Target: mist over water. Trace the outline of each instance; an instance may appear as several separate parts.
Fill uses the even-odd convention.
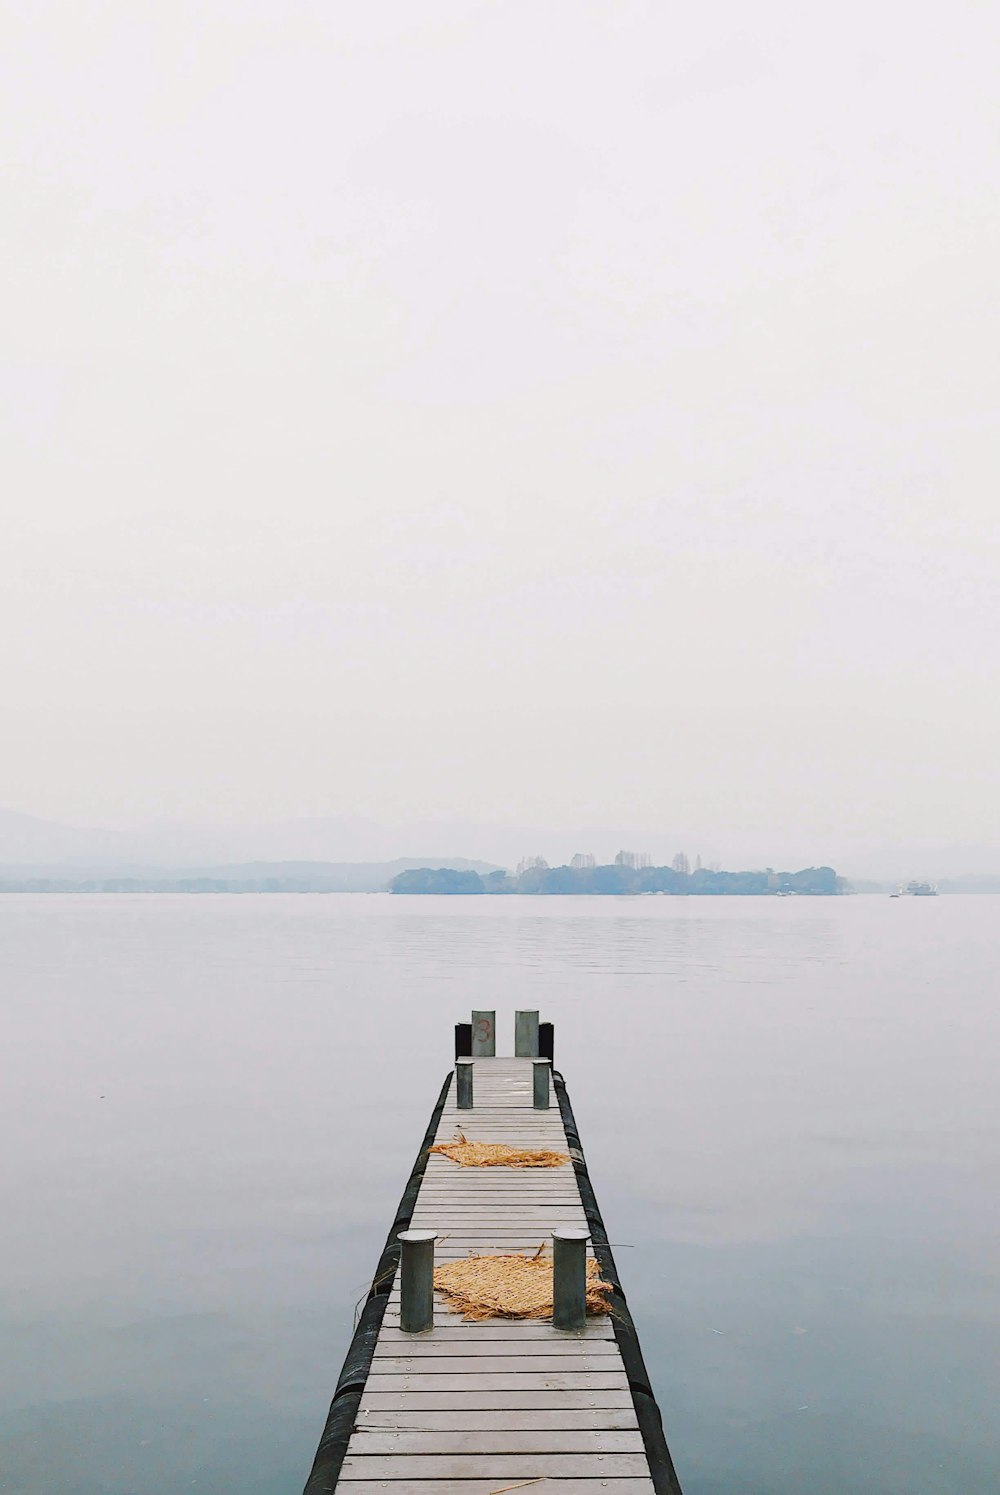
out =
[[[9,1495],[168,1495],[192,1487],[201,1495],[297,1495],[306,1477],[353,1320],[451,1054],[451,1024],[473,1007],[497,1007],[500,1037],[511,1036],[514,1006],[537,1006],[556,1023],[557,1064],[566,1078],[686,1495],[987,1494],[1000,1468],[997,1259],[1000,1114],[993,1071],[1000,1021],[992,990],[998,939],[997,899],[393,899],[389,897],[61,897],[0,899],[8,1065],[3,1093],[5,1262],[0,1310],[4,1340],[0,1461]]]

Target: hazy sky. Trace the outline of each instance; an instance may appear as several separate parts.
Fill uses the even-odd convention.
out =
[[[151,816],[251,820],[354,812],[389,821],[450,816],[534,825],[619,824],[697,836],[707,852],[777,838],[829,855],[854,842],[924,839],[999,845],[997,424],[998,125],[996,4],[650,4],[634,0],[324,0],[4,0],[2,11],[2,464],[0,805],[54,818],[122,824]]]

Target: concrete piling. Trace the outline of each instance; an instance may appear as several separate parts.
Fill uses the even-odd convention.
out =
[[[562,1330],[582,1330],[586,1322],[586,1251],[589,1233],[586,1229],[559,1227],[553,1234],[553,1326]]]
[[[434,1247],[437,1235],[434,1231],[410,1229],[400,1232],[397,1237],[401,1244],[400,1271],[400,1328],[407,1333],[421,1333],[433,1327],[433,1293]]]
[[[470,1058],[458,1058],[455,1066],[456,1084],[456,1102],[458,1109],[469,1110],[474,1108],[473,1083],[474,1061]]]

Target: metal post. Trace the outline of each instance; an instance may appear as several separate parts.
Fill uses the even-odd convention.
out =
[[[554,1025],[549,1022],[539,1024],[539,1032],[538,1055],[549,1059],[554,1067]]]
[[[533,1058],[539,1054],[539,1014],[537,1010],[516,1010],[515,1015],[515,1056]]]
[[[553,1234],[553,1327],[564,1330],[582,1330],[586,1321],[586,1250],[589,1233],[586,1229],[559,1227]]]
[[[458,1109],[473,1109],[473,1080],[474,1060],[464,1057],[457,1060],[455,1069],[456,1077],[456,1099]]]
[[[550,1083],[549,1079],[551,1066],[549,1060],[536,1058],[533,1062],[533,1108],[538,1109],[547,1109],[550,1105]]]
[[[471,1051],[472,1057],[494,1057],[496,1052],[495,1039],[495,1011],[472,1011],[472,1038]]]
[[[472,1023],[455,1023],[455,1059],[469,1055],[471,1051]]]
[[[400,1270],[400,1327],[406,1333],[420,1333],[433,1328],[433,1285],[435,1232],[423,1230],[406,1230],[397,1235],[401,1245]]]

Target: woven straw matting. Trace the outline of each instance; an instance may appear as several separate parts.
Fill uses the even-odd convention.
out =
[[[502,1318],[550,1318],[553,1310],[553,1266],[551,1257],[506,1254],[473,1256],[439,1265],[434,1272],[434,1285],[468,1321]],[[597,1260],[587,1259],[586,1309],[589,1314],[609,1313],[612,1284],[602,1281]]]
[[[561,1166],[569,1160],[567,1154],[553,1151],[521,1149],[512,1147],[506,1144],[468,1141],[460,1134],[456,1139],[448,1143],[432,1146],[429,1152],[442,1154],[463,1167],[481,1167],[504,1166],[513,1168],[556,1167]]]

